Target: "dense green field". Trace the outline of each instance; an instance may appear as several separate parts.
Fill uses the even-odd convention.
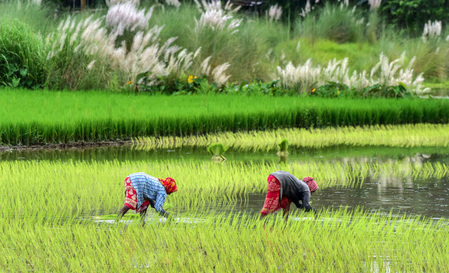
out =
[[[228,200],[231,204],[249,192],[266,192],[266,174],[279,168],[276,164],[217,164],[212,162],[184,163],[180,161],[83,163],[37,161],[17,162],[0,162],[0,182],[5,188],[5,194],[0,196],[0,269],[7,271],[43,271],[62,272],[111,271],[124,272],[146,270],[169,272],[213,271],[218,272],[258,272],[265,270],[295,271],[301,269],[313,272],[356,272],[413,271],[442,272],[448,265],[448,224],[445,219],[435,220],[412,217],[365,213],[361,210],[350,211],[321,209],[319,215],[294,213],[286,223],[279,215],[270,217],[265,222],[252,215],[241,213],[222,214],[204,211],[204,207],[214,208]],[[171,211],[173,217],[167,221],[152,215],[143,229],[137,219],[127,225],[95,222],[98,216],[116,213],[123,203],[123,180],[130,172],[146,171],[156,176],[171,175],[177,179],[179,190],[166,200],[176,209]],[[370,166],[357,163],[339,167],[334,164],[317,164],[305,162],[283,166],[299,177],[305,173],[315,176],[322,188],[346,181],[349,187],[351,178],[370,173],[374,177],[378,174],[401,177],[405,175],[430,176],[447,175],[448,165],[383,164]]]
[[[0,162],[1,183],[8,189],[8,194],[0,196],[2,216],[4,220],[25,219],[33,222],[48,217],[75,217],[116,213],[123,203],[123,181],[128,174],[143,171],[157,177],[174,177],[178,184],[178,192],[168,198],[168,202],[179,209],[190,210],[202,206],[221,204],[233,204],[237,199],[246,200],[251,193],[263,194],[267,189],[267,175],[280,169],[286,170],[298,177],[311,176],[318,180],[321,190],[330,187],[360,187],[367,178],[376,179],[383,177],[426,179],[430,177],[441,179],[449,174],[449,165],[445,163],[425,163],[405,161],[369,162],[365,160],[349,160],[342,162],[315,160],[293,161],[289,163],[265,162],[225,162],[225,164],[218,164],[208,160],[192,162],[182,160],[141,161],[129,162],[108,161],[87,163],[83,162],[21,161],[10,161]]]
[[[302,215],[285,225],[279,217],[276,222],[273,218],[264,226],[262,221],[246,215],[206,217],[199,212],[196,219],[183,217],[177,222],[147,224],[145,228],[132,224],[125,229],[122,225],[115,227],[105,224],[99,226],[88,221],[71,221],[59,224],[51,223],[43,219],[42,223],[35,224],[25,221],[0,221],[0,246],[0,267],[9,271],[94,272],[101,271],[128,272],[152,271],[163,272],[254,272],[271,271],[294,272],[301,271],[318,272],[444,272],[449,267],[447,256],[449,243],[447,222],[443,220],[426,222],[428,220],[409,217],[394,218],[390,216],[374,215],[359,212],[354,214],[339,211],[332,214],[323,213],[317,218]]]
[[[449,100],[412,99],[408,100],[370,99],[328,99],[308,97],[279,97],[257,96],[204,95],[176,97],[117,94],[98,92],[68,92],[30,91],[8,89],[0,91],[0,143],[5,145],[63,143],[78,141],[98,141],[124,139],[146,136],[175,136],[198,135],[228,131],[232,132],[289,128],[318,128],[332,126],[354,126],[423,123],[447,123],[449,119]]]

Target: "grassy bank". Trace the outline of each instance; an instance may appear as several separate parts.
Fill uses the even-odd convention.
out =
[[[30,91],[7,89],[0,92],[0,142],[4,145],[62,143],[77,141],[97,141],[125,139],[147,136],[176,136],[199,135],[211,133],[277,129],[284,128],[318,128],[334,126],[392,125],[418,123],[434,123],[443,124],[449,122],[449,100],[424,100],[420,99],[406,100],[371,99],[328,99],[308,97],[226,96],[185,96],[177,97],[116,94],[99,92],[84,92],[76,93],[66,92]]]

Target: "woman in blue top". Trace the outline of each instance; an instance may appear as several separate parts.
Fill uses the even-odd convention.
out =
[[[177,191],[177,186],[175,180],[169,177],[165,179],[161,179],[153,177],[145,173],[144,172],[130,174],[125,180],[125,203],[118,215],[118,219],[128,212],[129,209],[135,210],[140,213],[142,219],[145,215],[149,205],[155,209],[159,214],[165,217],[168,217],[168,213],[164,211],[163,206],[167,196],[176,191]]]

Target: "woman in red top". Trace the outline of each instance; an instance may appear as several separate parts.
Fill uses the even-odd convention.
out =
[[[293,202],[298,208],[303,209],[307,212],[311,210],[317,211],[309,204],[311,195],[319,188],[316,182],[310,177],[306,177],[300,180],[288,172],[280,171],[270,174],[267,180],[268,182],[268,189],[267,194],[261,214],[261,218],[282,208],[284,211],[284,215],[287,221],[290,205]]]

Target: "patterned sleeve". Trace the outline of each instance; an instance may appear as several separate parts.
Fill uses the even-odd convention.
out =
[[[157,212],[163,212],[163,205],[166,199],[167,195],[165,191],[165,190],[163,191],[158,191],[156,198],[156,201],[154,207]]]

